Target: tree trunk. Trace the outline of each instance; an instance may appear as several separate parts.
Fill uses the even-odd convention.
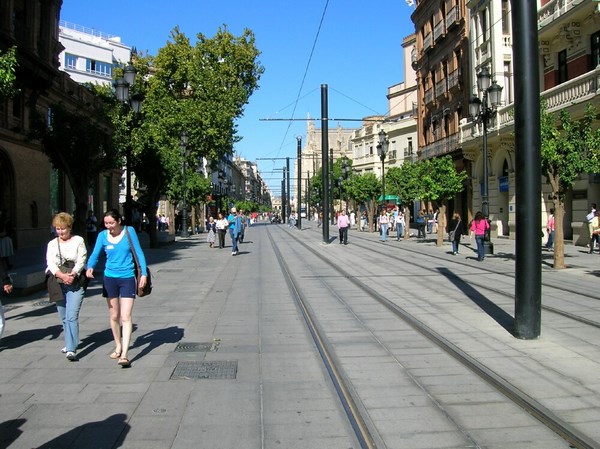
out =
[[[553,202],[555,211],[554,215],[555,221],[555,237],[553,245],[554,247],[554,269],[562,269],[566,268],[564,257],[564,227],[563,223],[564,217],[564,202],[560,199],[558,195],[555,195]]]
[[[409,240],[410,236],[410,219],[411,217],[410,212],[410,208],[406,207],[405,210],[405,225],[404,240]]]
[[[375,223],[376,203],[374,200],[369,200],[366,204],[368,219],[369,230],[370,232],[374,232]]]
[[[78,235],[84,238],[87,243],[87,233],[86,224],[88,204],[87,194],[89,189],[85,186],[76,186],[72,189],[75,201],[74,222],[72,231],[74,235]]]
[[[148,206],[147,204],[146,212],[148,220],[148,229],[150,244],[150,248],[158,248],[157,225],[157,216],[156,218],[157,211],[157,205],[160,198],[158,191],[155,191],[151,194],[149,193],[150,200]]]

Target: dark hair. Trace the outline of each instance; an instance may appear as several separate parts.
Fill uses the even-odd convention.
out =
[[[106,213],[105,211],[104,217],[111,217],[117,222],[119,222],[122,218],[122,217],[118,210],[114,209],[109,209]]]
[[[479,221],[483,219],[484,217],[481,211],[478,211],[475,215],[474,219],[475,221]]]

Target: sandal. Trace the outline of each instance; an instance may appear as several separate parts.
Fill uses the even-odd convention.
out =
[[[122,358],[120,358],[118,362],[118,365],[122,367],[130,367],[131,365],[131,364],[128,358],[124,357]]]
[[[121,352],[117,352],[115,349],[109,356],[112,359],[119,359],[121,356]]]

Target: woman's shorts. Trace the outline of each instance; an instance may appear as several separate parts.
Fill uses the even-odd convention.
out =
[[[109,298],[136,298],[136,281],[135,277],[125,278],[115,278],[104,276],[103,289],[103,296]]]

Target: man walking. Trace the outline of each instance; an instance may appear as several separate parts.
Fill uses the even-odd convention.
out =
[[[337,224],[339,232],[339,243],[342,244],[347,245],[348,233],[349,219],[346,214],[345,210],[342,209],[338,215]]]

